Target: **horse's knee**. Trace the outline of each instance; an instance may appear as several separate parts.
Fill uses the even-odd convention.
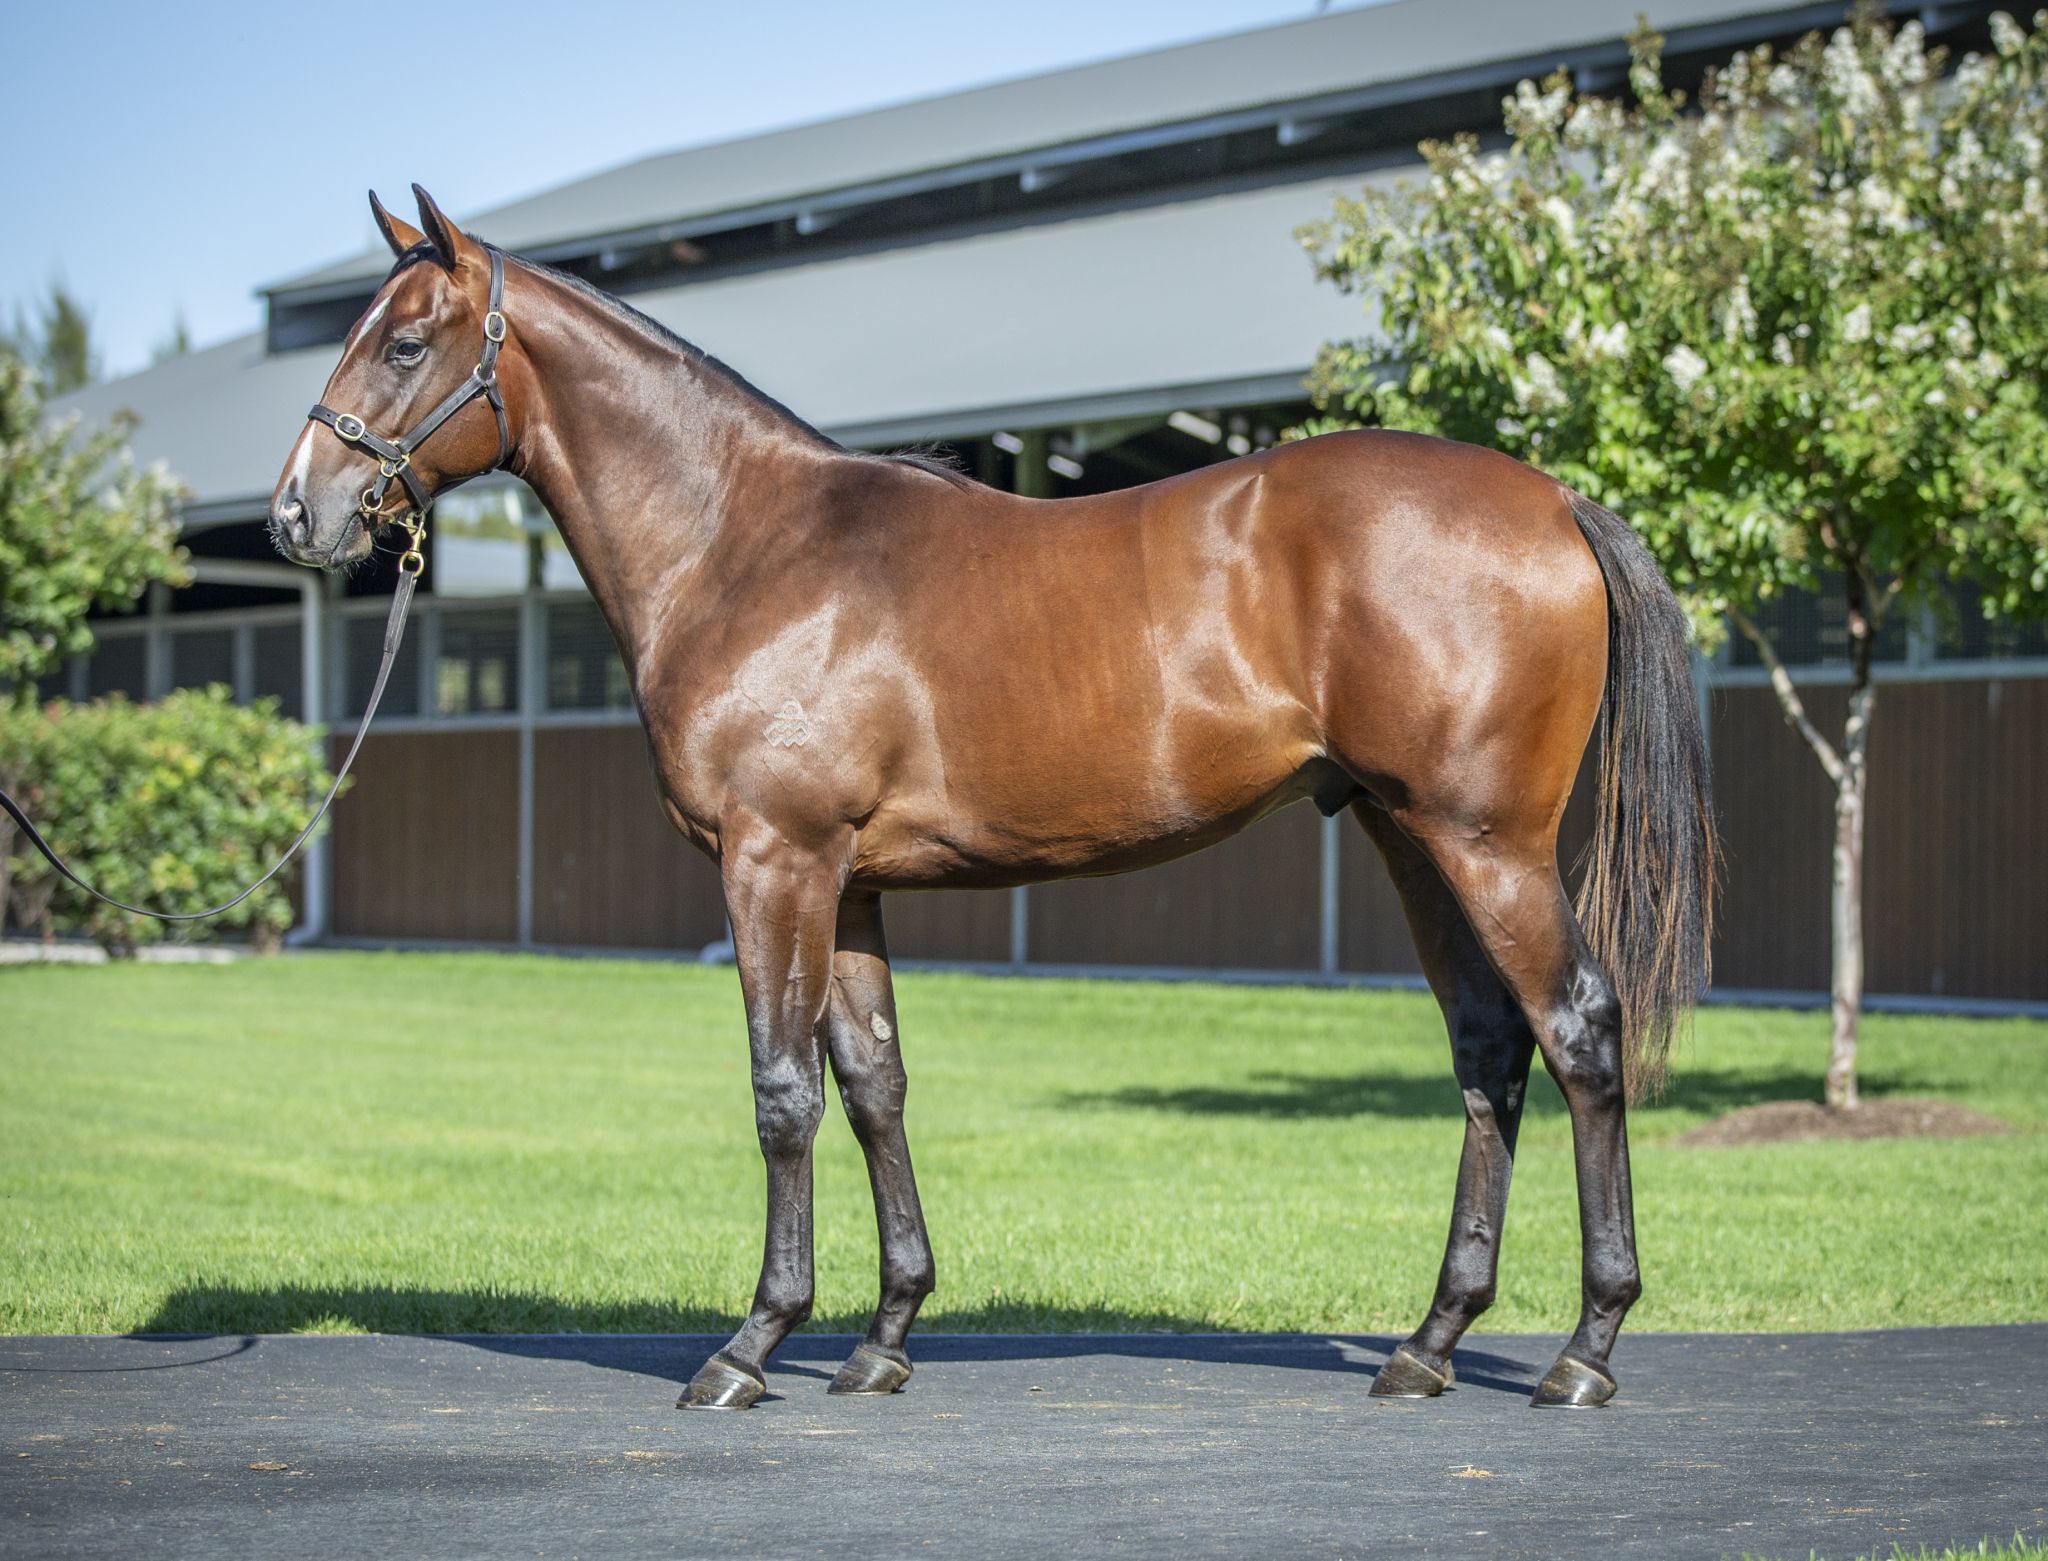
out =
[[[815,1070],[806,1069],[793,1060],[781,1060],[755,1069],[754,1086],[758,1138],[764,1155],[774,1158],[802,1152],[812,1142],[823,1114],[822,1079]]]

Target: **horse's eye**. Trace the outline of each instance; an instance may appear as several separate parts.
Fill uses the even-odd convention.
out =
[[[423,356],[425,351],[425,343],[413,338],[403,338],[394,342],[390,349],[390,356],[394,362],[404,365],[416,364]]]

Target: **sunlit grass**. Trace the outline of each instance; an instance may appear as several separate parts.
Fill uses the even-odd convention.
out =
[[[21,968],[0,971],[0,1331],[718,1329],[745,1306],[759,1260],[762,1194],[737,983],[731,971],[676,965],[489,956],[336,954],[212,967]],[[1446,1226],[1462,1121],[1438,1017],[1427,997],[1404,993],[991,979],[930,974],[900,980],[911,1138],[941,1272],[928,1326],[1004,1330],[1087,1328],[1406,1330],[1428,1302]],[[1631,1323],[1645,1329],[1804,1329],[2048,1318],[2048,1023],[1875,1017],[1866,1022],[1865,1090],[1943,1096],[2009,1121],[2013,1136],[1702,1150],[1670,1144],[1683,1129],[1749,1101],[1814,1095],[1827,1038],[1822,1015],[1709,1009],[1662,1105],[1633,1114],[1637,1208],[1647,1292]],[[1578,1242],[1567,1119],[1551,1085],[1536,1083],[1523,1139],[1493,1329],[1563,1329],[1576,1313]],[[862,1326],[874,1295],[875,1237],[866,1177],[835,1101],[819,1140],[819,1324]]]

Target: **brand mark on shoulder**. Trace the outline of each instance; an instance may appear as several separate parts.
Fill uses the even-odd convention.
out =
[[[775,717],[764,729],[764,734],[772,746],[785,748],[803,746],[811,737],[811,728],[800,702],[788,700],[782,704]]]

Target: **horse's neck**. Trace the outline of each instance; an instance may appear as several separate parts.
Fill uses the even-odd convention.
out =
[[[846,456],[705,361],[553,278],[528,271],[521,289],[539,300],[517,320],[523,353],[535,376],[533,412],[522,429],[516,469],[544,503],[635,671],[652,654],[668,625],[691,612],[694,600],[718,592],[724,579],[801,522],[800,495],[816,489],[806,470]]]

